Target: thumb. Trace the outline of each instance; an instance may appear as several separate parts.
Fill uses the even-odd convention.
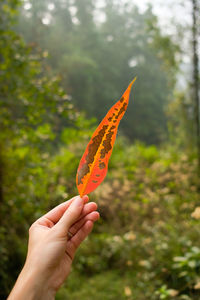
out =
[[[59,221],[54,227],[61,235],[66,235],[69,229],[78,219],[82,211],[84,204],[84,200],[79,196],[78,195],[70,205],[63,215]]]

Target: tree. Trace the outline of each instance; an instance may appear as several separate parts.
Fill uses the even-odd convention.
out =
[[[88,117],[95,116],[99,122],[114,101],[119,98],[123,90],[134,76],[138,75],[135,91],[135,103],[131,102],[126,117],[122,122],[123,133],[133,140],[139,139],[151,143],[159,143],[167,132],[167,122],[165,112],[165,107],[170,96],[170,91],[176,70],[175,63],[175,54],[176,48],[168,36],[161,34],[156,18],[153,14],[151,8],[141,14],[135,5],[129,1],[125,3],[111,0],[105,2],[106,6],[100,10],[106,21],[97,21],[95,17],[96,9],[95,2],[91,0],[83,1],[57,1],[50,1],[55,4],[55,9],[48,11],[48,3],[45,9],[36,15],[49,14],[49,24],[40,33],[40,40],[39,45],[50,54],[48,60],[53,70],[60,73],[62,80],[63,86],[67,88],[72,97],[74,103],[77,108],[85,111]],[[23,23],[28,25],[33,23],[32,16],[32,8],[29,8],[29,15],[23,12]],[[31,38],[33,42],[37,41],[33,35],[28,34]],[[149,23],[153,24],[150,30]],[[34,1],[40,3],[40,0]]]
[[[198,45],[198,41],[199,35],[198,30],[200,22],[200,20],[198,20],[200,7],[198,0],[192,0],[192,39],[193,59],[193,90],[194,108],[194,112],[195,116],[194,117],[196,132],[196,143],[197,147],[198,167],[198,173],[200,177],[200,104],[199,87],[200,89],[199,81],[200,77],[199,76],[199,66]]]

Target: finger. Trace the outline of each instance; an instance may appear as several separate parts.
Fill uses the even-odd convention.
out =
[[[69,229],[72,225],[72,224],[76,222],[80,216],[83,208],[84,203],[83,199],[79,196],[75,198],[75,199],[70,205],[56,225],[55,225],[53,229],[59,233],[60,235],[64,235],[66,236]]]
[[[47,225],[48,222],[48,227],[51,227],[49,226],[51,223],[51,226],[57,223],[63,215],[64,213],[73,201],[80,196],[76,196],[71,199],[63,203],[62,203],[54,208],[46,214],[40,218],[35,222],[37,222],[41,225]],[[87,203],[89,199],[87,195],[86,195],[82,197],[84,203]]]
[[[69,256],[73,259],[75,252],[80,245],[84,240],[90,233],[92,230],[94,223],[90,220],[86,222],[81,228],[67,243],[67,252]]]
[[[91,212],[97,210],[97,204],[95,202],[92,202],[85,204],[83,208],[82,212],[78,220],[78,221]]]
[[[99,213],[95,211],[94,211],[90,213],[85,216],[70,227],[69,232],[74,236],[78,231],[87,221],[91,221],[94,222],[98,220],[99,218]]]

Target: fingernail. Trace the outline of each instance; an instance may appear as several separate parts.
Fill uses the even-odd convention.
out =
[[[88,202],[89,200],[89,199],[88,195],[85,195],[81,198],[85,201],[83,202]]]

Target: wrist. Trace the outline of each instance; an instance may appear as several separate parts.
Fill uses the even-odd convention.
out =
[[[54,300],[55,298],[56,291],[50,288],[48,284],[48,280],[47,280],[40,275],[41,273],[34,269],[25,264],[9,297],[8,300],[34,300],[38,299],[45,300]]]

